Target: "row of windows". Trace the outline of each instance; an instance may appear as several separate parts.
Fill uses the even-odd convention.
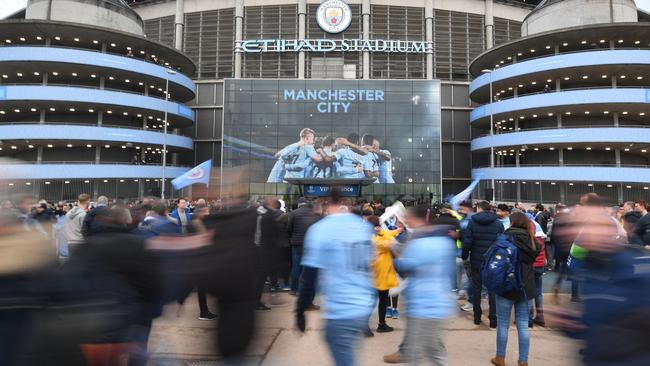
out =
[[[235,34],[234,7],[185,14],[184,51],[198,66],[195,76],[200,79],[225,78],[234,77],[234,40]],[[479,15],[435,9],[433,21],[434,67],[434,77],[447,80],[469,80],[468,64],[485,49],[484,17]],[[293,39],[298,37],[298,5],[278,5],[245,7],[243,28],[244,39]],[[371,8],[371,39],[426,40],[426,26],[424,8],[374,5]],[[400,54],[376,53],[371,55],[371,78],[411,79],[426,78],[426,56],[422,54]],[[243,54],[242,76],[249,78],[295,78],[298,74],[298,55],[291,53]],[[308,53],[306,59],[306,75],[310,78],[342,78],[344,64],[348,70],[354,70],[356,78],[362,78],[362,54],[358,52],[331,52],[327,53]],[[306,35],[307,39],[319,39],[362,38],[362,18],[360,5],[351,5],[352,19],[350,27],[342,33],[330,34],[323,31],[314,20],[318,4],[309,4],[308,8]],[[174,30],[174,18],[170,16],[145,21],[145,32],[147,37],[173,46]],[[495,17],[494,37],[496,45],[520,37],[520,22]]]

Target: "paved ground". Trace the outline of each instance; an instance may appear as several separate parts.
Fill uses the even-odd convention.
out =
[[[323,338],[323,326],[319,312],[311,312],[308,316],[308,331],[303,335],[293,329],[292,313],[294,297],[284,293],[266,297],[267,303],[273,307],[272,311],[259,313],[256,338],[243,359],[234,363],[239,365],[276,366],[298,365],[302,366],[317,365],[333,365]],[[219,321],[199,321],[196,297],[192,296],[183,306],[170,305],[166,308],[163,316],[155,321],[149,344],[152,366],[201,365],[224,365],[211,345]],[[488,360],[494,355],[496,332],[485,326],[473,326],[471,315],[459,311],[458,315],[448,323],[445,340],[451,365],[491,365]],[[578,353],[581,344],[553,331],[541,328],[533,328],[529,364],[536,366],[564,366],[581,365]],[[395,352],[404,334],[405,321],[389,319],[388,323],[396,329],[391,333],[377,334],[372,338],[364,339],[359,351],[359,365],[382,365],[382,355]],[[508,348],[507,365],[516,365],[517,355],[516,329],[512,326]],[[371,326],[376,326],[376,313],[372,319]]]

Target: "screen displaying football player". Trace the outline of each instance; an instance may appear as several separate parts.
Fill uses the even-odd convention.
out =
[[[314,142],[315,134],[313,130],[308,128],[303,128],[299,133],[300,141],[287,146],[275,154],[277,160],[267,180],[267,183],[279,183],[284,181],[288,178],[305,178],[310,177],[314,164],[322,161],[322,157],[314,150]]]
[[[323,159],[321,162],[315,163],[312,176],[315,178],[323,178],[323,179],[336,177],[336,171],[335,162],[333,158],[335,151],[334,152],[335,144],[335,140],[331,136],[327,136],[321,140],[323,141],[317,141],[315,145],[316,152],[320,154]]]
[[[375,138],[372,144],[372,150],[378,158],[379,168],[379,183],[389,184],[390,183],[395,183],[393,178],[392,167],[392,156],[389,150],[382,150],[379,140]]]

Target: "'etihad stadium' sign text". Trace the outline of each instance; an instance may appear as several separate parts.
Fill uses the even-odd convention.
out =
[[[345,39],[319,39],[317,40],[305,39],[303,40],[246,40],[238,42],[237,51],[246,53],[285,52],[333,52],[337,51],[348,52],[374,52],[397,53],[433,53],[433,42],[421,41],[379,40]]]

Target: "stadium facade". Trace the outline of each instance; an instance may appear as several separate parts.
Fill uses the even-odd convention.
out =
[[[632,0],[591,1],[566,0],[562,1],[545,1],[526,17],[523,24],[524,37],[497,46],[483,53],[470,64],[470,72],[475,79],[470,86],[470,96],[479,106],[473,110],[470,117],[473,131],[471,142],[473,174],[483,176],[478,195],[488,198],[493,183],[497,201],[576,202],[581,194],[594,191],[612,203],[650,198],[650,131],[649,86],[650,74],[650,25],[645,14],[638,12]]]
[[[145,37],[143,20],[123,0],[72,0],[50,1],[30,0],[25,10],[0,23],[0,177],[0,193],[5,196],[28,194],[50,200],[73,199],[80,193],[134,198],[161,193],[161,178],[172,178],[185,172],[194,163],[192,138],[186,131],[193,129],[194,113],[185,103],[195,98],[195,84],[189,76],[195,73],[195,64],[185,55],[173,48]],[[166,159],[164,173],[162,165],[163,154]],[[168,195],[174,193],[167,187]]]
[[[131,7],[144,19],[146,38],[172,46],[175,42],[175,34],[182,30],[182,51],[195,61],[197,70],[193,77],[197,87],[197,98],[189,104],[195,111],[194,150],[196,163],[210,159],[225,167],[248,164],[253,168],[247,191],[253,196],[265,194],[296,195],[297,191],[283,183],[267,183],[274,162],[273,153],[298,140],[299,127],[314,128],[317,142],[328,137],[341,138],[357,132],[360,138],[371,135],[393,155],[394,185],[375,184],[363,194],[392,197],[399,192],[422,196],[430,195],[437,199],[464,189],[471,180],[470,128],[469,63],[486,49],[521,37],[521,22],[539,1],[429,0],[406,0],[398,3],[382,0],[346,0],[344,5],[318,0],[186,0],[183,5],[176,1],[131,1]],[[284,100],[284,89],[308,91],[315,84],[319,90],[352,92],[356,90],[377,89],[387,94],[386,103],[350,105],[350,115],[341,110],[324,114],[318,111],[319,103],[333,107],[339,100]],[[224,89],[253,98],[264,107],[243,111],[248,105],[240,102],[243,95],[225,94]],[[440,104],[428,122],[423,122],[419,108],[427,108]],[[364,120],[365,113],[356,112],[364,109],[375,112],[373,120]],[[295,118],[299,113],[305,117],[299,123]],[[310,117],[318,120],[305,123]]]

